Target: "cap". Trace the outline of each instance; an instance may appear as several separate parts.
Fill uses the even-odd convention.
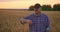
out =
[[[38,8],[42,6],[38,3],[34,5],[34,8]]]

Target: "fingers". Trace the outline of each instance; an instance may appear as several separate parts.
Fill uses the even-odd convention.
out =
[[[20,19],[21,23],[27,23],[31,24],[33,22],[31,20],[22,18]]]
[[[23,18],[21,18],[20,21],[22,24],[26,23],[26,20]]]

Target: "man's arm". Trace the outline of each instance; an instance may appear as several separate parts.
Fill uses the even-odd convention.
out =
[[[50,22],[47,16],[46,18],[46,22],[47,20],[46,25],[46,32],[49,32],[50,30]]]
[[[27,23],[31,24],[32,21],[30,19],[31,16],[26,16],[28,17],[21,18],[20,21],[22,24]]]

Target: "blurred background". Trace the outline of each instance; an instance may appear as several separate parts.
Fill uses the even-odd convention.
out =
[[[42,11],[41,12],[48,15],[48,16],[50,20],[50,25],[51,27],[50,32],[60,32],[60,0],[0,0],[0,32],[29,32],[28,28],[29,30],[29,28],[27,24],[26,25],[22,25],[20,22],[20,18],[24,17],[32,13],[33,13],[35,3],[36,4],[37,3],[41,4],[42,8]]]

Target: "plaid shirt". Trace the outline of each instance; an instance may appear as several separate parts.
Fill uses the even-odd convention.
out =
[[[28,15],[30,16],[25,17],[25,19],[29,19],[32,20],[32,25],[30,25],[30,32],[49,32],[50,28],[50,27],[49,23],[50,24],[48,17],[44,14],[41,13],[39,16],[37,16],[34,14]]]

